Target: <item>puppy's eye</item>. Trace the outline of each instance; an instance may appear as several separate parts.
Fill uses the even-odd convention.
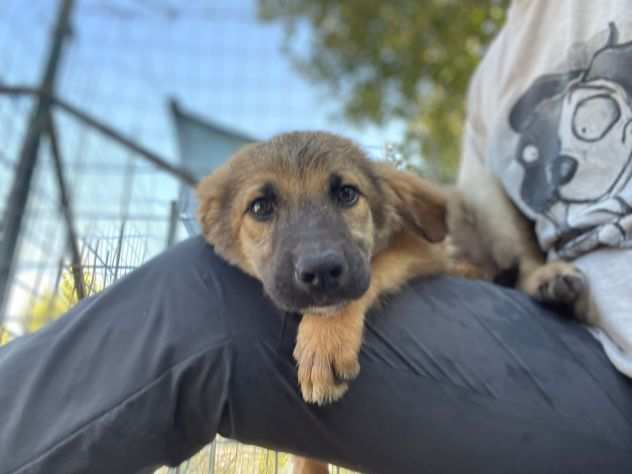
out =
[[[266,197],[261,197],[254,200],[249,206],[248,211],[254,218],[260,221],[264,221],[268,220],[273,216],[275,208],[275,204],[273,199]]]
[[[358,189],[353,186],[349,185],[344,185],[335,190],[335,196],[338,204],[344,207],[350,207],[354,206],[357,202],[359,197],[359,193]]]

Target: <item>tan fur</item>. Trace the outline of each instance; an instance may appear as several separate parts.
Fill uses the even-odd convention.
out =
[[[337,400],[347,391],[349,381],[356,377],[360,369],[358,358],[363,336],[364,318],[367,311],[384,294],[396,292],[412,278],[442,273],[466,273],[473,268],[450,264],[444,238],[446,234],[446,197],[441,189],[414,175],[397,170],[389,164],[369,161],[351,142],[329,134],[312,134],[305,146],[313,153],[329,153],[333,156],[320,167],[305,174],[293,165],[289,150],[296,150],[296,141],[305,139],[295,134],[283,135],[265,143],[253,145],[239,152],[217,171],[202,181],[198,188],[200,204],[199,217],[205,237],[225,259],[259,279],[270,261],[275,236],[280,231],[272,225],[251,219],[244,211],[263,182],[273,182],[281,191],[285,205],[290,206],[323,192],[332,169],[362,190],[362,197],[356,205],[344,213],[344,220],[352,239],[370,250],[371,281],[365,294],[332,313],[324,315],[320,312],[303,314],[298,330],[294,356],[298,365],[298,379],[304,400],[322,405]],[[307,459],[297,459],[295,472],[310,473],[327,473],[326,465]],[[373,182],[367,172],[377,181]]]
[[[244,217],[244,211],[262,183],[273,181],[290,201],[286,205],[295,205],[300,199],[321,193],[325,189],[330,167],[313,170],[308,174],[301,175],[301,170],[293,167],[288,150],[296,137],[292,134],[278,136],[269,142],[250,145],[240,150],[226,163],[199,183],[197,190],[200,204],[198,214],[203,233],[221,255],[229,261],[255,277],[261,277],[259,270],[271,253],[271,226]],[[372,185],[365,175],[358,172],[357,162],[365,163],[366,157],[350,141],[324,133],[313,134],[310,146],[327,148],[338,157],[335,161],[341,173],[349,182],[367,191],[366,199],[361,199],[358,205],[344,215],[352,234],[372,248],[383,246],[392,230],[404,224],[395,207],[404,204],[392,189],[384,189],[389,195],[385,206],[372,192]],[[380,227],[386,231],[374,230],[372,211],[375,206],[382,206],[389,223]],[[234,196],[225,197],[230,187],[233,191]],[[429,216],[429,221],[435,217]]]
[[[293,474],[328,474],[329,470],[327,464],[307,458],[296,456],[294,456],[293,461]]]

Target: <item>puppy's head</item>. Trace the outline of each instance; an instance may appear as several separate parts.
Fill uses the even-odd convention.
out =
[[[371,162],[359,148],[346,139],[327,133],[296,132],[277,136],[267,142],[251,145],[239,151],[217,171],[203,180],[198,186],[199,206],[198,216],[205,237],[225,259],[261,280],[268,295],[281,309],[298,312],[328,312],[362,295],[368,288],[370,280],[370,262],[373,255],[388,246],[392,236],[407,229],[423,236],[430,241],[440,241],[445,235],[445,201],[442,193],[418,177],[398,171],[386,163]]]

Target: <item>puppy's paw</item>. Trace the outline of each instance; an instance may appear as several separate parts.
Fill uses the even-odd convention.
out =
[[[337,333],[334,327],[328,328],[327,321],[316,321],[316,325],[304,320],[299,329],[294,355],[298,365],[298,379],[303,397],[307,402],[322,405],[334,402],[341,398],[348,389],[348,382],[357,377],[360,369],[358,358],[359,342],[353,334]],[[319,315],[310,317],[322,319]]]
[[[526,279],[522,285],[522,289],[528,294],[541,302],[557,304],[574,304],[581,300],[588,290],[585,276],[573,264],[562,261],[557,261],[543,265],[530,274]]]
[[[336,381],[332,370],[327,361],[316,356],[310,361],[299,362],[298,367],[298,378],[301,391],[303,397],[306,402],[316,404],[320,406],[334,402],[340,399],[345,394],[348,389],[348,384],[343,382]]]

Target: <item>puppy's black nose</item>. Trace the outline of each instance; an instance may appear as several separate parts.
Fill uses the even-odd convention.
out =
[[[318,254],[301,256],[297,259],[295,276],[298,286],[309,291],[325,291],[337,289],[341,286],[347,275],[347,265],[343,255],[334,251],[326,251]]]

